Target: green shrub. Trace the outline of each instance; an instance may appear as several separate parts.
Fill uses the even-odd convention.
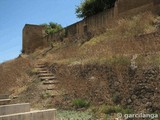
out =
[[[126,65],[130,64],[130,59],[128,57],[122,56],[112,56],[112,58],[110,58],[108,62],[113,65],[115,64]]]
[[[90,103],[88,103],[90,102],[84,99],[78,98],[80,99],[74,99],[72,102],[73,105],[76,109],[80,108],[84,108],[88,107]]]
[[[44,99],[51,97],[51,93],[48,92],[44,92],[41,94],[41,98]]]
[[[31,76],[36,75],[38,71],[34,68],[30,69],[29,69],[26,71],[30,77]]]
[[[123,108],[122,106],[117,106],[119,105],[115,106],[106,105],[102,105],[97,107],[96,107],[92,109],[93,114],[94,112],[95,117],[100,117],[102,114],[105,118],[105,120],[108,120],[109,116],[110,116],[114,115],[118,113],[125,114],[130,114],[134,112],[132,110],[127,108]]]
[[[110,115],[110,114],[115,113],[121,113],[124,114],[131,113],[133,112],[129,109],[125,109],[120,106],[103,106],[100,111],[103,113]]]
[[[52,34],[59,31],[63,29],[63,27],[59,24],[52,22],[48,23],[50,24],[40,24],[46,27],[45,32],[47,34]]]
[[[77,17],[82,18],[88,17],[94,15],[107,9],[109,9],[113,7],[114,7],[115,1],[117,0],[84,0],[78,7],[77,5],[76,11]]]

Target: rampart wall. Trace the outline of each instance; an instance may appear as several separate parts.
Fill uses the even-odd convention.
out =
[[[153,0],[118,0],[116,4],[119,4],[117,5],[118,7],[118,13],[122,13],[127,11],[133,9],[143,6],[147,4],[153,3]]]
[[[62,30],[58,32],[47,36],[43,37],[43,31],[44,27],[32,27],[34,26],[29,27],[29,25],[25,26],[23,34],[23,50],[28,52],[25,53],[33,52],[36,48],[41,46],[45,46],[51,42],[60,41],[67,41],[86,40],[92,37],[97,34],[104,32],[105,32],[106,28],[111,25],[112,21],[114,21],[115,18],[130,16],[134,15],[141,12],[148,11],[152,11],[158,13],[160,13],[160,0],[117,0],[114,7],[108,10],[106,10],[100,13],[84,19],[78,22],[66,27]],[[25,33],[29,30],[28,34]]]
[[[23,29],[23,47],[22,52],[28,54],[34,52],[36,48],[40,47],[44,47],[46,43],[43,38],[44,37],[43,34],[44,34],[43,32],[45,28],[44,26],[34,25],[28,24],[27,23]]]
[[[49,35],[44,38],[46,42],[47,41],[62,41],[64,37],[68,39],[69,40],[85,38],[89,38],[96,34],[97,34],[105,30],[106,28],[112,20],[114,18],[115,12],[113,7],[112,9],[108,10],[106,10],[98,14],[87,18],[83,20],[73,24],[65,28],[64,29],[64,30],[58,32],[51,35]]]
[[[158,9],[160,9],[160,6],[157,6],[160,4],[159,0],[140,0],[142,1],[134,0],[119,0],[115,3],[115,7],[109,10],[106,10],[96,15],[89,17],[71,25],[65,28],[64,27],[65,31],[63,38],[62,37],[63,32],[61,31],[58,32],[51,35],[49,35],[44,38],[46,42],[47,41],[52,41],[50,42],[59,41],[66,40],[66,39],[70,41],[82,39],[82,38],[86,39],[90,38],[96,34],[98,34],[104,32],[109,25],[111,25],[112,21],[116,18],[121,17],[131,16],[141,12],[149,11],[158,12]]]

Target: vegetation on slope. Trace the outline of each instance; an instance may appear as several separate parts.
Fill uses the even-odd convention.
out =
[[[30,81],[30,77],[27,73],[27,72],[31,66],[29,60],[28,60],[24,58],[15,58],[17,59],[6,62],[2,64],[0,64],[0,94],[6,94],[4,93],[8,94],[19,93],[25,89],[26,88],[26,84]]]
[[[121,99],[119,93],[112,94],[108,89],[107,84],[114,88],[113,83],[112,77],[117,76],[117,80],[127,80],[126,72],[131,64],[134,55],[138,54],[138,57],[136,59],[136,65],[144,64],[145,67],[150,64],[160,64],[159,54],[154,54],[160,51],[159,44],[155,43],[160,39],[158,37],[150,38],[146,40],[138,41],[136,36],[142,37],[139,36],[143,34],[148,34],[156,31],[157,30],[154,23],[156,16],[150,13],[142,13],[144,14],[137,15],[131,18],[117,20],[111,27],[107,29],[105,33],[95,37],[84,43],[80,41],[66,44],[61,42],[54,43],[54,48],[46,53],[38,50],[30,56],[33,61],[29,61],[23,58],[19,58],[15,60],[7,62],[1,65],[0,66],[0,86],[1,84],[0,92],[2,93],[10,91],[19,95],[19,101],[32,102],[34,107],[38,107],[42,106],[48,108],[52,107],[56,105],[63,108],[75,110],[77,108],[83,111],[84,109],[88,107],[90,101],[98,103],[95,105],[102,105],[98,109],[94,108],[93,110],[97,116],[101,116],[101,112],[105,118],[108,112],[112,114],[119,112],[128,112],[128,109],[121,108],[120,106],[114,106],[113,102],[119,103]],[[59,86],[65,88],[70,95],[65,95],[59,98],[52,99],[47,93],[41,93],[41,87],[40,89],[41,84],[38,79],[31,81],[30,85],[26,84],[31,80],[30,77],[33,79],[32,73],[36,72],[30,68],[32,62],[32,64],[40,62],[44,63],[48,63],[48,65],[52,65],[54,63],[58,63],[58,73],[57,77],[61,79],[62,85]],[[112,75],[105,73],[111,69],[106,65],[114,66],[113,70],[116,73]],[[123,86],[120,90],[127,89],[128,86],[122,82]],[[111,78],[110,83],[108,77],[106,80],[106,76],[110,76]],[[102,101],[108,103],[103,106],[103,105]],[[84,116],[90,117],[87,112]],[[86,102],[82,101],[88,98]],[[38,55],[42,52],[45,54]],[[152,51],[152,54],[147,54]],[[67,116],[66,115],[59,115],[61,116]],[[47,49],[43,50],[47,52]],[[127,91],[125,94],[128,95]]]
[[[41,24],[44,25],[46,27],[46,31],[45,29],[46,34],[52,34],[58,32],[58,31],[63,29],[63,27],[59,24],[52,22],[48,23],[50,24]]]
[[[77,17],[81,18],[85,18],[96,14],[103,11],[103,10],[112,8],[112,6],[113,8],[116,0],[86,0],[82,2],[76,9]]]
[[[130,62],[131,56],[135,54],[144,54],[149,50],[155,51],[157,47],[157,51],[159,50],[158,48],[158,44],[153,47],[154,41],[150,41],[150,44],[144,41],[143,46],[140,41],[137,41],[135,37],[144,34],[148,34],[156,31],[157,30],[154,23],[156,16],[150,13],[142,13],[144,14],[137,15],[131,18],[121,19],[116,21],[111,27],[106,30],[106,32],[98,36],[97,36],[82,44],[80,40],[78,43],[75,43],[67,45],[63,43],[60,42],[54,43],[54,49],[48,53],[45,57],[41,59],[42,61],[51,63],[56,62],[56,63],[73,64],[81,64],[94,63],[98,63],[102,64],[107,62],[114,63],[119,61],[120,62],[126,63]],[[145,51],[143,50],[146,49]]]

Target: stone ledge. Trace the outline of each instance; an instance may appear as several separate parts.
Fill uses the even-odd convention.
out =
[[[0,115],[5,115],[19,113],[25,112],[29,112],[30,110],[30,104],[28,103],[21,103],[19,104],[15,104],[5,105],[1,105],[0,108]]]
[[[13,114],[0,116],[0,120],[56,120],[56,109],[50,109],[46,110],[40,110],[28,112]]]

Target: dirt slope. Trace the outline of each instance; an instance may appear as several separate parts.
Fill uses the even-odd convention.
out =
[[[29,73],[29,69],[31,65],[30,64],[29,60],[24,58],[16,58],[16,59],[6,62],[2,64],[0,64],[0,94],[9,94],[19,92],[21,91],[25,88],[26,82],[27,84],[29,80],[30,82],[30,77],[27,73],[27,70]]]

